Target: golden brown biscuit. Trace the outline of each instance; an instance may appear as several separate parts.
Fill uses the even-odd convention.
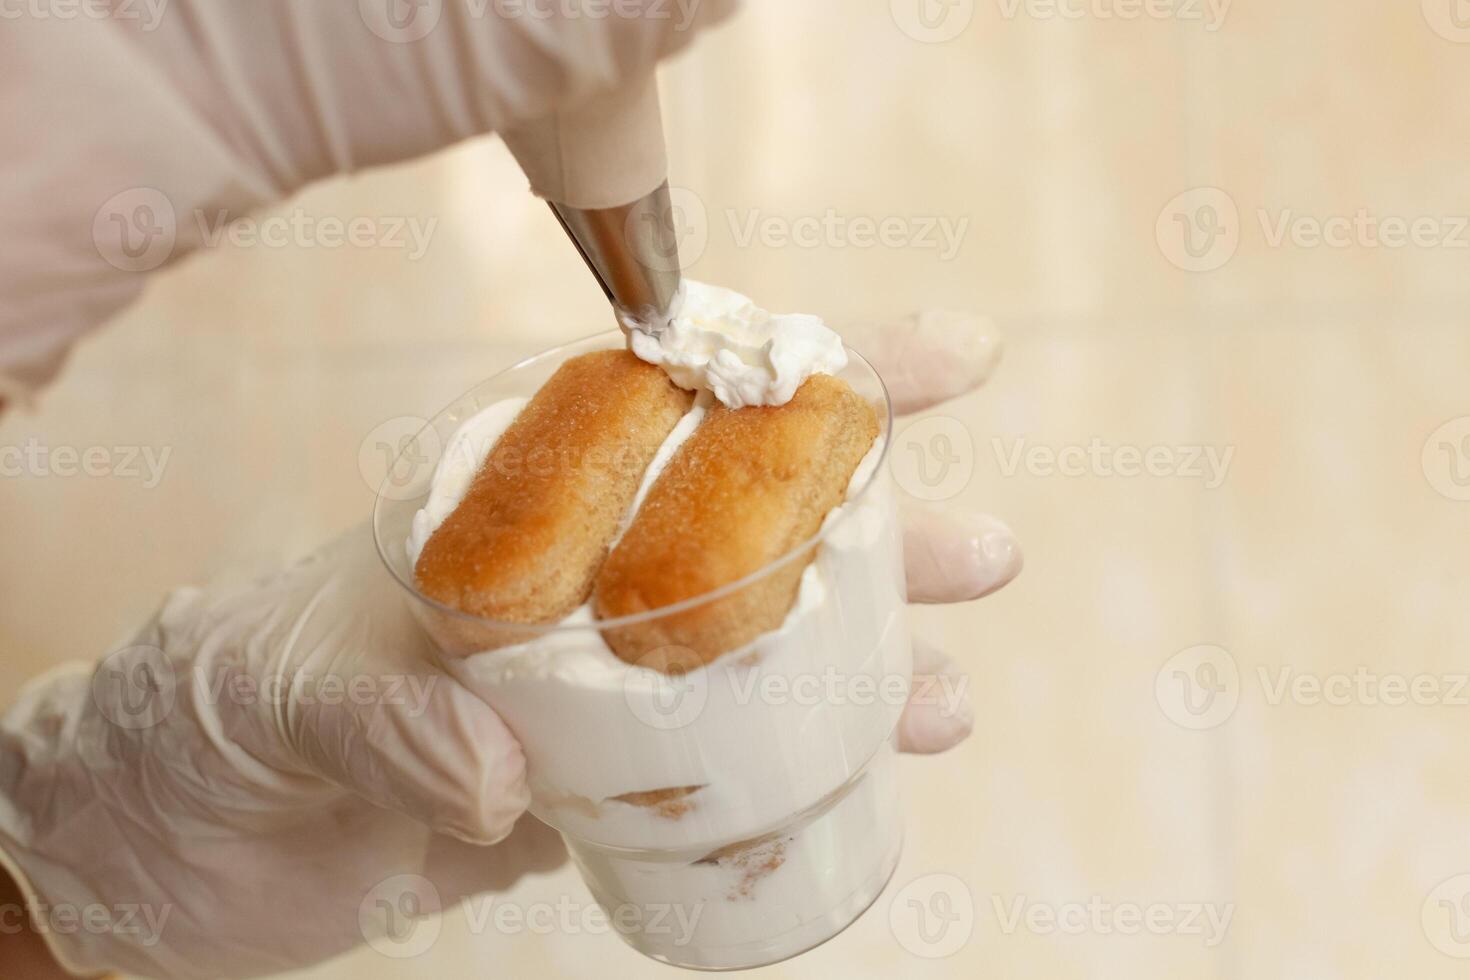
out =
[[[597,616],[608,619],[660,608],[710,592],[766,566],[813,536],[830,510],[841,502],[853,473],[880,431],[873,407],[838,378],[819,374],[807,380],[787,405],[729,410],[717,405],[660,474],[627,531],[602,568],[593,595]],[[623,660],[671,673],[706,663],[780,625],[795,599],[800,576],[816,551],[812,549],[726,597],[653,621],[603,630],[610,647]]]
[[[659,446],[691,406],[693,394],[676,387],[662,370],[622,350],[593,352],[567,361],[526,405],[494,446],[459,505],[427,541],[415,567],[417,585],[425,595],[467,613],[511,623],[547,623],[561,619],[586,601],[609,546]]]

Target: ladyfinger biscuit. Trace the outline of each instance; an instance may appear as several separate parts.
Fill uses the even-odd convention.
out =
[[[610,545],[659,446],[691,406],[693,394],[676,387],[662,370],[623,350],[594,352],[568,360],[524,407],[491,450],[462,501],[426,543],[415,567],[418,588],[426,595],[461,611],[509,623],[545,623],[559,620],[586,601]]]
[[[714,408],[656,480],[627,531],[602,568],[594,591],[594,610],[603,620],[660,608],[701,595],[755,572],[815,535],[827,513],[842,502],[850,478],[880,431],[874,409],[842,380],[815,374],[781,407]],[[621,659],[671,673],[705,663],[781,625],[794,602],[802,572],[815,553],[814,549],[727,596],[651,621],[603,630],[608,644]]]

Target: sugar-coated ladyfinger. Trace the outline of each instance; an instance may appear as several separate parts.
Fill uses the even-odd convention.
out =
[[[586,601],[609,547],[658,448],[692,404],[692,394],[675,386],[661,369],[620,350],[595,352],[568,360],[533,397],[495,444],[460,504],[427,540],[414,571],[421,592],[461,611],[505,622],[534,624],[558,621]]]
[[[609,619],[665,607],[709,592],[765,567],[817,533],[827,513],[842,502],[853,473],[874,442],[880,427],[873,407],[838,378],[814,374],[786,405],[731,410],[716,406],[655,481],[633,521],[598,574],[593,605],[598,618]],[[673,614],[603,631],[608,644],[622,660],[670,672],[706,663],[781,625],[794,602],[801,574],[816,552],[811,550],[729,595]]]

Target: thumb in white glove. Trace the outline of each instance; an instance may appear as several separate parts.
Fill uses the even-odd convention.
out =
[[[119,969],[150,976],[250,976],[314,963],[363,942],[358,903],[388,872],[424,874],[445,900],[507,885],[520,871],[561,861],[559,840],[535,820],[524,820],[520,839],[492,848],[458,846],[451,838],[485,844],[505,838],[528,803],[522,756],[516,742],[490,708],[432,667],[425,640],[405,609],[399,587],[384,573],[366,529],[358,529],[312,558],[257,586],[222,598],[183,589],[123,648],[95,668],[58,671],[32,682],[0,725],[0,840],[17,877],[44,906],[106,907],[111,929],[50,930],[51,946],[73,972]]]

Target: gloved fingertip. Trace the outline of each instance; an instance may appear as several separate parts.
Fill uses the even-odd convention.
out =
[[[898,726],[898,742],[900,751],[912,754],[934,754],[946,751],[964,741],[974,730],[974,714],[968,691],[968,678],[958,670],[951,659],[926,644],[915,642],[915,670],[911,692]]]
[[[997,591],[1016,577],[1024,565],[1023,553],[1014,533],[1003,521],[990,515],[934,507],[910,508],[904,515],[904,552],[910,602],[949,603],[973,600]]]
[[[510,835],[530,804],[530,794],[525,778],[525,765],[519,746],[511,741],[503,758],[487,770],[487,776],[480,789],[470,820],[461,825],[451,824],[447,829],[465,841],[489,845],[498,843]]]
[[[973,314],[946,310],[928,310],[892,322],[856,325],[842,330],[849,343],[873,363],[888,388],[896,412],[901,415],[917,412],[964,394],[982,385],[995,372],[1004,348],[1003,334],[991,319]]]
[[[514,736],[489,706],[442,674],[418,678],[414,695],[392,702],[312,708],[304,717],[300,747],[321,775],[379,805],[403,814],[436,831],[470,843],[487,844],[504,839],[529,804],[524,755]]]
[[[939,754],[956,746],[969,737],[973,729],[973,717],[967,705],[964,713],[950,716],[941,715],[929,709],[907,709],[899,731],[899,748],[901,752],[912,754]]]
[[[908,397],[894,408],[901,413],[914,412],[978,388],[992,376],[1000,361],[1004,350],[1004,336],[992,319],[975,314],[949,310],[927,310],[914,316],[914,327],[908,343],[910,357],[921,358],[929,368],[937,368],[940,362],[947,368],[935,374],[942,384],[936,389],[932,384],[908,392]]]
[[[1016,578],[1024,567],[1024,556],[1018,540],[1009,527],[996,520],[997,526],[983,533],[972,544],[975,573],[970,583],[974,598],[979,598],[998,590]]]
[[[446,713],[455,723],[446,730],[456,733],[443,748],[458,757],[453,766],[460,774],[435,796],[428,822],[433,829],[469,843],[489,845],[507,838],[530,803],[524,754],[519,744],[493,709],[457,684],[447,686],[446,700],[453,702]]]

